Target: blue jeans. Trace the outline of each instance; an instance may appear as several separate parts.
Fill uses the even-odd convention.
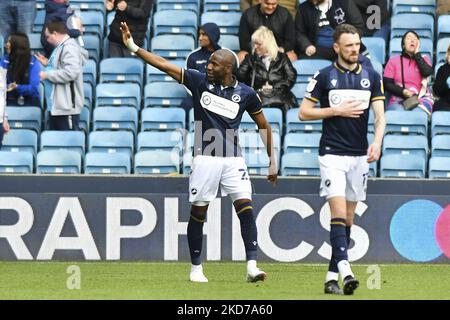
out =
[[[32,30],[36,14],[36,0],[24,0],[20,1],[16,0],[0,0],[0,34],[6,42],[9,36],[13,32],[22,32],[28,34],[32,32]]]

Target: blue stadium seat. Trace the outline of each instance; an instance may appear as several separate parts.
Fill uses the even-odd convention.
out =
[[[239,142],[243,152],[252,153],[256,154],[249,160],[258,160],[260,157],[268,160],[267,152],[259,132],[251,131],[245,132],[239,132]],[[281,148],[281,138],[279,132],[273,132],[273,148],[276,155],[278,160],[279,159]]]
[[[111,154],[118,153],[124,153],[130,157],[134,154],[134,137],[132,132],[126,131],[94,131],[89,134],[88,147],[89,152],[100,153],[107,153]]]
[[[17,107],[7,107],[8,121],[11,129],[31,129],[40,134],[42,122],[42,110],[38,107]]]
[[[438,135],[441,134],[450,134],[450,112],[446,111],[436,111],[432,113],[431,122],[431,132],[432,136]]]
[[[4,43],[5,45],[4,41],[3,36],[0,35],[0,56],[3,56],[4,54],[4,50],[3,52],[4,48]]]
[[[37,152],[37,143],[38,137],[36,132],[32,130],[28,129],[12,129],[4,136],[3,140],[3,144],[1,150],[5,151],[20,152],[22,151],[29,152],[35,156]]]
[[[80,18],[82,19],[84,28],[83,39],[84,41],[84,36],[88,34],[93,34],[97,35],[99,39],[103,39],[104,32],[105,18],[104,14],[102,12],[96,11],[92,11],[88,10],[90,11],[81,11],[80,14]]]
[[[362,37],[361,39],[362,43],[366,46],[370,54],[371,59],[374,60],[374,59],[381,63],[383,65],[385,64],[386,60],[386,44],[384,39],[380,37]]]
[[[434,16],[436,8],[436,3],[435,5],[436,0],[393,0],[392,7],[392,14],[395,15],[407,13],[425,13]]]
[[[374,70],[380,75],[381,79],[383,78],[383,66],[380,62],[376,60],[372,60],[371,62]]]
[[[437,179],[450,178],[450,157],[434,157],[434,156],[430,158],[429,165],[429,178],[433,179]]]
[[[276,108],[272,108],[266,107],[268,108],[263,108],[263,112],[266,119],[271,126],[273,132],[280,132],[283,128],[283,113],[280,109]],[[240,126],[240,130],[246,131],[247,130],[257,130],[258,128],[256,124],[248,113],[249,112],[244,112]]]
[[[282,176],[320,176],[320,169],[319,165],[318,156],[315,154],[292,153],[282,155],[281,164],[281,172]]]
[[[195,108],[191,108],[189,111],[188,116],[188,128],[189,132],[193,132],[194,130],[194,111],[193,109]]]
[[[419,155],[427,159],[429,150],[428,145],[428,140],[426,136],[410,135],[389,135],[389,134],[384,137],[382,148],[382,152],[383,156],[391,154],[412,155]]]
[[[165,107],[155,107],[153,108],[146,108],[142,110],[141,117],[141,131],[156,130],[168,130],[185,129],[185,110],[181,108],[177,108],[171,107],[167,108]]]
[[[105,15],[106,11],[104,0],[71,0],[70,2],[71,6],[78,9],[82,11],[98,11],[102,13],[102,15]]]
[[[146,64],[146,83],[148,84],[152,82],[158,82],[167,81],[176,82],[173,78],[160,70],[148,64]],[[171,60],[170,62],[180,67],[181,68],[185,68],[186,62],[185,60],[177,59],[175,60]]]
[[[182,159],[183,159],[183,163],[182,172],[184,175],[188,175],[190,172],[191,167],[192,165],[193,157],[191,152],[185,152]]]
[[[90,111],[87,107],[83,107],[80,114],[79,125],[80,129],[83,130],[86,135],[90,132]]]
[[[96,92],[95,107],[114,106],[119,106],[123,107],[126,106],[133,107],[136,109],[141,109],[141,90],[139,85],[135,83],[99,83],[96,88]]]
[[[331,64],[331,62],[327,60],[321,59],[301,59],[293,62],[293,66],[297,71],[297,78],[296,83],[309,83],[315,73]]]
[[[135,174],[168,174],[179,173],[180,169],[180,157],[177,152],[165,151],[142,151],[135,154],[134,169]]]
[[[100,39],[98,35],[94,34],[86,34],[82,36],[82,38],[84,43],[84,47],[88,52],[89,59],[90,59],[94,60],[97,64],[100,60],[100,54],[101,48]]]
[[[450,44],[450,37],[446,37],[448,38],[443,38],[438,40],[437,42],[436,51],[436,61],[437,63],[442,62],[446,62],[445,59],[445,55],[446,57],[447,50]],[[450,24],[450,19],[449,22]]]
[[[138,124],[138,113],[135,107],[101,107],[99,108],[95,108],[93,112],[93,130],[126,130],[136,133]]]
[[[152,151],[163,150],[167,151],[178,152],[181,156],[183,148],[183,137],[181,131],[170,131],[156,132],[148,131],[146,132],[139,132],[137,139],[137,152],[142,151]]]
[[[450,37],[450,15],[446,14],[448,15],[440,15],[437,21],[437,39],[445,38]]]
[[[434,38],[434,17],[427,14],[421,13],[409,14],[408,12],[403,14],[393,15],[391,18],[391,39],[393,38],[402,37],[406,31],[410,30],[414,30],[420,36],[421,40],[425,38],[433,40]]]
[[[227,34],[238,35],[239,28],[240,24],[240,20],[242,13],[240,12],[225,12],[212,11],[208,12],[204,12],[201,16],[201,25],[210,22],[214,22],[219,26],[221,35]]]
[[[46,13],[45,10],[36,10],[36,14],[33,25],[32,32],[37,33],[41,33],[42,30],[44,26],[45,18]]]
[[[431,153],[432,157],[450,157],[450,136],[448,135],[437,135],[432,137],[431,144]]]
[[[319,146],[321,135],[321,133],[287,133],[284,138],[284,146],[283,148],[284,154],[293,153],[315,154],[318,155],[319,150]]]
[[[153,31],[155,36],[166,34],[184,34],[189,35],[196,39],[197,35],[198,23],[197,24],[198,18],[195,12],[188,10],[164,10],[162,11],[157,11],[153,16]]]
[[[13,174],[20,173],[29,174],[33,173],[33,153],[26,151],[15,152],[9,151],[0,151],[0,173],[15,173]]]
[[[124,153],[114,153],[92,152],[88,152],[86,156],[84,168],[84,173],[89,174],[131,174],[131,160],[130,156]]]
[[[184,98],[188,95],[184,86],[178,83],[174,82],[151,82],[153,83],[146,84],[144,90],[144,108],[151,107],[179,107]]]
[[[131,58],[110,58],[104,59],[100,62],[99,71],[100,83],[114,82],[130,82],[139,84],[142,88],[143,84],[144,65],[142,61],[138,59],[129,57]]]
[[[83,80],[85,83],[89,83],[94,88],[97,84],[97,64],[95,60],[91,59],[89,59],[83,67]]]
[[[291,109],[287,111],[286,118],[286,133],[295,132],[322,132],[322,120],[310,120],[306,121],[298,119],[298,110],[297,108]]]
[[[170,10],[190,10],[198,14],[200,10],[200,1],[198,0],[157,0],[157,11]]]
[[[37,153],[37,158],[36,173],[41,174],[58,174],[62,173],[67,174],[81,174],[81,156],[78,152],[70,150],[44,150]]]
[[[93,97],[92,88],[93,88],[89,83],[85,82],[83,82],[84,101],[83,106],[89,109],[90,111],[92,108],[92,103]]]
[[[380,162],[380,177],[387,178],[425,178],[425,169],[426,161],[424,157],[416,155],[389,154],[391,155],[382,155]]]
[[[411,111],[394,111],[390,110],[390,111],[385,112],[386,124],[386,134],[392,133],[393,134],[417,134],[427,136],[428,124],[428,117],[425,112]]]
[[[204,0],[204,12],[215,11],[237,11],[237,12],[241,11],[240,6],[240,1],[238,0]]]
[[[166,34],[152,37],[151,42],[151,51],[156,54],[168,59],[185,59],[189,54],[195,47],[195,41],[191,36],[178,34]]]
[[[85,135],[83,131],[58,131],[48,130],[42,132],[40,138],[40,150],[70,150],[78,152],[83,159],[85,151]]]
[[[433,41],[430,39],[423,38],[421,39],[420,40],[420,52],[427,55],[430,59],[431,63],[433,60],[433,54],[434,50]],[[401,47],[401,38],[394,38],[390,40],[389,49],[389,57],[395,56],[396,55],[400,55],[402,50]]]
[[[239,38],[235,35],[225,34],[226,35],[221,35],[219,42],[219,45],[224,48],[227,48],[235,52],[239,52],[240,50]]]
[[[303,99],[306,91],[307,83],[296,83],[292,89],[291,90],[292,92],[295,96],[299,105],[300,104]]]
[[[369,177],[376,177],[377,175],[378,170],[377,165],[378,167],[378,161],[374,161],[369,164]],[[374,134],[372,133],[368,133],[367,136],[368,143],[369,145],[373,143],[374,138]]]
[[[30,44],[30,48],[32,52],[36,53],[39,52],[43,54],[43,47],[40,41],[41,35],[40,33],[29,33],[28,36]]]
[[[247,167],[247,171],[249,175],[260,175],[264,176],[268,175],[269,159],[266,153],[259,150],[253,149],[244,149],[242,151]]]

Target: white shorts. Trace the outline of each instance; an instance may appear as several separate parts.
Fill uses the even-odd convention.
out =
[[[230,195],[233,201],[240,199],[251,199],[252,188],[245,161],[242,157],[216,157],[199,155],[194,158],[191,167],[191,171],[189,179],[189,200],[191,203],[198,202],[210,202],[216,198],[219,186],[221,187],[221,196]]]
[[[366,200],[367,183],[369,172],[369,164],[367,161],[367,156],[341,156],[328,154],[323,156],[319,156],[320,169],[321,175],[320,196],[328,198],[339,196],[345,197],[346,200],[356,202]]]

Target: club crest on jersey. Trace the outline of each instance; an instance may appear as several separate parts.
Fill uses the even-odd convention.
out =
[[[231,98],[232,101],[237,103],[241,101],[241,97],[237,94],[233,94]]]
[[[341,102],[341,96],[338,94],[334,94],[332,95],[331,95],[330,99],[333,104],[335,105],[339,105]]]
[[[362,79],[360,83],[363,88],[369,88],[370,86],[370,80],[368,79]]]
[[[203,104],[208,105],[211,103],[211,98],[208,96],[206,95],[202,97],[202,100]]]

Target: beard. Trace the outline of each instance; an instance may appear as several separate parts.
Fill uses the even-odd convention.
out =
[[[355,63],[358,62],[358,57],[357,55],[355,59],[354,56],[349,56],[348,58],[341,56],[339,57],[346,63],[350,65]]]

